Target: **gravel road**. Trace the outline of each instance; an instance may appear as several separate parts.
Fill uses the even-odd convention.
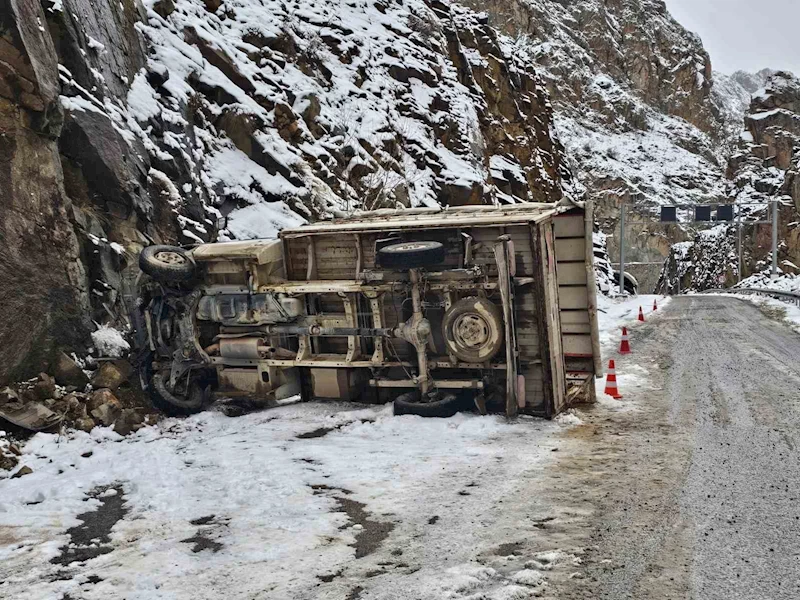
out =
[[[575,545],[587,548],[582,571],[551,586],[546,596],[556,598],[747,600],[795,600],[800,598],[800,466],[797,449],[800,444],[800,336],[761,313],[755,305],[733,298],[705,296],[676,298],[662,315],[632,331],[633,356],[618,358],[621,390],[626,396],[615,415],[600,407],[575,434],[585,443],[565,455],[560,467],[569,477],[551,480],[551,501],[572,506],[575,517],[560,532]],[[647,372],[642,387],[626,384]]]

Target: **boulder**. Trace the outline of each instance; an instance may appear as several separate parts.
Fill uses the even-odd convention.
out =
[[[0,389],[0,406],[4,405],[8,403],[20,403],[20,397],[15,390],[9,387],[4,388]]]
[[[65,396],[62,399],[67,415],[70,419],[76,420],[87,416],[87,410],[86,403],[74,393],[72,393]]]
[[[90,417],[81,418],[76,420],[74,425],[76,429],[83,431],[88,433],[94,428],[96,424],[94,420]]]
[[[90,401],[95,407],[90,412],[91,416],[98,422],[105,426],[112,426],[122,413],[122,407],[118,399],[108,390],[99,390],[104,394],[95,393]]]
[[[161,87],[169,79],[170,75],[169,70],[163,65],[156,63],[150,63],[147,68],[146,77],[147,80],[154,89]]]
[[[0,470],[10,471],[16,467],[18,463],[17,457],[8,455],[0,454]]]
[[[115,390],[119,388],[121,384],[127,381],[133,371],[133,369],[129,362],[124,360],[118,360],[116,361],[104,361],[91,378],[91,382],[94,388],[107,388],[111,390]]]
[[[60,385],[65,386],[73,386],[78,389],[84,389],[89,382],[89,378],[72,358],[63,352],[58,352],[54,366],[54,373],[55,381]]]
[[[204,0],[205,8],[210,12],[215,13],[219,9],[222,4],[222,0]]]
[[[121,435],[126,436],[133,432],[137,431],[144,426],[145,417],[140,413],[133,409],[124,409],[114,423],[114,431]]]
[[[33,471],[30,467],[26,466],[21,467],[17,472],[12,475],[12,479],[15,478],[19,478],[29,474],[33,473]]]
[[[56,383],[54,378],[45,373],[40,373],[38,379],[33,388],[37,398],[43,400],[54,398],[56,394]]]
[[[153,10],[160,16],[165,19],[175,11],[175,5],[173,0],[157,0],[153,5]]]
[[[103,405],[109,403],[114,403],[119,404],[119,401],[110,389],[99,389],[93,392],[88,401],[87,408],[89,412],[93,411]]]

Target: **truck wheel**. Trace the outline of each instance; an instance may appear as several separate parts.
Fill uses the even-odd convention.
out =
[[[381,248],[378,252],[378,262],[381,267],[401,270],[434,266],[443,263],[445,259],[445,249],[441,243],[432,241],[410,241],[391,245]]]
[[[422,402],[419,398],[419,392],[409,392],[398,397],[394,402],[394,415],[398,416],[403,415],[415,415],[424,417],[441,418],[448,418],[454,416],[461,410],[465,408],[463,400],[454,394],[450,394],[446,395],[440,400],[429,402]]]
[[[151,396],[154,406],[170,416],[183,416],[193,414],[201,411],[207,406],[209,398],[208,388],[204,389],[196,382],[192,382],[186,395],[174,394],[167,389],[162,373],[156,373],[152,378],[150,386]]]
[[[143,248],[139,256],[139,265],[141,270],[155,280],[167,283],[188,281],[194,276],[196,269],[195,263],[186,250],[176,246],[156,245]]]
[[[458,301],[446,312],[442,324],[443,335],[447,351],[463,362],[475,364],[487,362],[499,353],[504,346],[504,329],[502,313],[498,306],[484,298],[476,297],[468,297]]]

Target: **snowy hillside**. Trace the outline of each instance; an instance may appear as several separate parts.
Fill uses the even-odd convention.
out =
[[[743,121],[750,107],[753,94],[763,88],[769,78],[775,72],[770,69],[764,69],[756,73],[748,73],[741,70],[729,75],[718,72],[714,72],[714,83],[712,89],[712,100],[722,118],[725,125],[724,139],[728,142],[723,146],[726,153],[732,153],[743,129]]]
[[[611,257],[619,256],[618,216],[623,201],[636,219],[654,224],[633,226],[626,231],[626,244],[634,261],[660,263],[669,253],[671,240],[687,240],[695,233],[685,228],[667,227],[657,224],[660,205],[690,206],[700,203],[719,203],[727,197],[725,173],[732,143],[743,130],[744,101],[742,84],[733,78],[720,77],[722,91],[717,91],[710,59],[699,38],[674,20],[662,2],[651,0],[627,0],[612,3],[587,0],[566,3],[553,0],[496,0],[486,3],[473,0],[471,6],[489,11],[491,23],[512,35],[518,48],[530,55],[554,99],[556,129],[568,152],[570,166],[596,203],[596,213],[603,232],[608,234]]]
[[[11,247],[32,250],[0,256],[0,271],[13,291],[6,303],[21,303],[31,318],[21,327],[12,316],[0,349],[0,374],[22,367],[19,377],[32,377],[45,368],[56,339],[72,349],[88,338],[95,324],[114,318],[121,327],[138,269],[137,254],[152,243],[192,244],[215,239],[271,237],[280,229],[340,211],[388,207],[558,201],[573,189],[554,130],[551,102],[533,63],[479,14],[446,0],[350,0],[338,3],[225,0],[133,0],[123,3],[87,0],[13,0],[13,13],[0,31],[0,134],[12,140],[0,186],[12,192],[1,199],[0,230]],[[41,295],[41,280],[50,281],[53,294]]]
[[[629,0],[619,3],[603,3],[592,0],[575,2],[495,0],[486,7],[496,24],[517,35],[517,45],[526,50],[537,65],[555,101],[559,132],[576,157],[581,180],[596,197],[634,195],[637,206],[704,201],[721,196],[722,163],[715,141],[723,126],[710,95],[713,83],[710,60],[699,39],[675,22],[660,2]]]
[[[738,203],[745,222],[742,238],[742,277],[753,275],[754,279],[745,279],[744,286],[763,287],[772,259],[770,203],[778,201],[778,267],[788,274],[797,273],[800,260],[800,183],[798,177],[800,138],[800,80],[790,73],[762,71],[758,76],[743,81],[751,90],[761,76],[768,76],[763,88],[753,92],[745,119],[746,131],[742,132],[729,163],[728,201]],[[662,278],[661,289],[667,290],[676,288],[679,280],[682,289],[705,289],[734,284],[739,278],[736,227],[720,225],[707,232],[701,232],[693,241],[675,246]],[[782,279],[781,286],[792,281],[794,277],[788,276]]]
[[[151,179],[174,182],[174,156],[179,153],[191,167],[190,177],[177,192],[202,195],[209,212],[230,215],[229,237],[264,237],[330,211],[382,207],[557,199],[561,194],[557,152],[550,138],[546,93],[532,70],[504,53],[497,37],[473,12],[445,3],[363,1],[337,4],[230,1],[219,2],[147,0],[148,21],[139,25],[151,49],[146,69],[136,74],[119,116],[148,149],[152,162]],[[182,233],[189,238],[208,238],[206,224],[187,221]],[[506,87],[507,98],[498,102],[490,96],[489,82]],[[79,111],[92,98],[64,99],[66,108]]]

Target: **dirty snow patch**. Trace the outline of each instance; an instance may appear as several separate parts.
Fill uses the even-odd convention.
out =
[[[583,422],[578,415],[576,409],[570,409],[567,411],[562,413],[555,417],[555,421],[561,425],[568,426],[578,425],[582,425]]]
[[[111,326],[104,325],[99,327],[99,329],[91,334],[93,343],[100,356],[112,358],[120,358],[130,351],[130,345],[126,340],[122,332]]]

